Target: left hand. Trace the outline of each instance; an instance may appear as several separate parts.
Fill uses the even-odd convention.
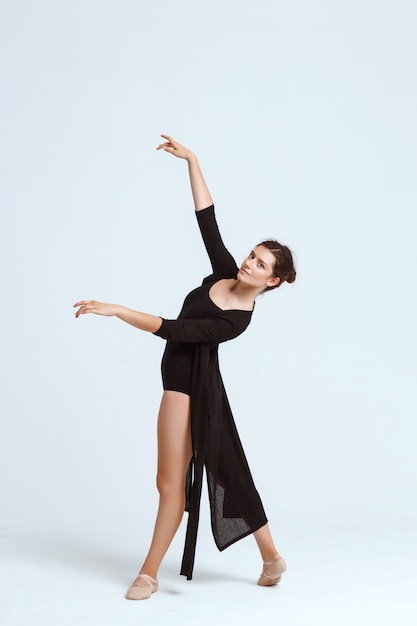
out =
[[[73,305],[73,307],[80,307],[74,316],[77,318],[81,315],[89,313],[93,313],[99,315],[108,316],[112,316],[116,314],[117,309],[117,305],[104,303],[93,300],[82,300]]]
[[[168,141],[157,146],[157,150],[163,149],[165,151],[170,153],[179,158],[185,159],[188,161],[195,157],[195,154],[190,150],[184,146],[177,142],[168,135],[160,135]]]

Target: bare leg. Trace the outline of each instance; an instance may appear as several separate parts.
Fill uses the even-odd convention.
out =
[[[254,532],[254,536],[260,550],[263,561],[263,570],[261,576],[259,577],[258,584],[262,586],[269,586],[274,585],[281,580],[282,573],[286,570],[286,564],[284,560],[278,552],[274,544],[269,528],[268,524],[267,524]]]
[[[192,454],[190,419],[190,397],[183,393],[172,391],[165,391],[162,398],[158,419],[158,466],[157,485],[160,495],[159,507],[150,549],[139,573],[147,574],[156,579],[160,564],[179,526],[184,513],[185,501],[185,476]],[[138,584],[143,584],[139,577]]]
[[[268,524],[267,524],[262,527],[253,533],[261,554],[263,561],[266,562],[272,561],[280,556],[274,544],[270,531]]]

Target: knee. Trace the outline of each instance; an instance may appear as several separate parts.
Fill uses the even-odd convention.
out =
[[[185,484],[174,480],[171,476],[163,475],[165,474],[158,473],[156,479],[156,483],[157,489],[161,497],[166,497],[166,498],[179,496],[180,493],[181,497],[185,492]]]

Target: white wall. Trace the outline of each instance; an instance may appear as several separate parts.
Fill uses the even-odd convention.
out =
[[[161,390],[159,364],[164,342],[111,319],[87,317],[75,321],[71,304],[81,298],[96,298],[175,318],[185,295],[210,269],[195,225],[185,163],[154,150],[163,131],[196,150],[213,196],[223,237],[239,262],[253,244],[266,236],[276,236],[296,252],[298,281],[258,301],[253,322],[245,335],[221,348],[222,368],[230,399],[255,478],[271,519],[278,522],[282,514],[364,518],[377,515],[402,524],[415,516],[416,316],[416,83],[415,4],[410,1],[248,1],[67,2],[8,0],[1,3],[1,231],[1,437],[2,522],[3,526],[94,525],[100,519],[111,525],[151,524],[154,515],[155,421]],[[132,492],[132,477],[144,476],[144,486]]]

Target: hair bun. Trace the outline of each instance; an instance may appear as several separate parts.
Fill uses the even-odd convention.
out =
[[[296,273],[295,268],[293,271],[289,273],[285,280],[286,280],[287,283],[292,283],[295,281],[296,277]]]

